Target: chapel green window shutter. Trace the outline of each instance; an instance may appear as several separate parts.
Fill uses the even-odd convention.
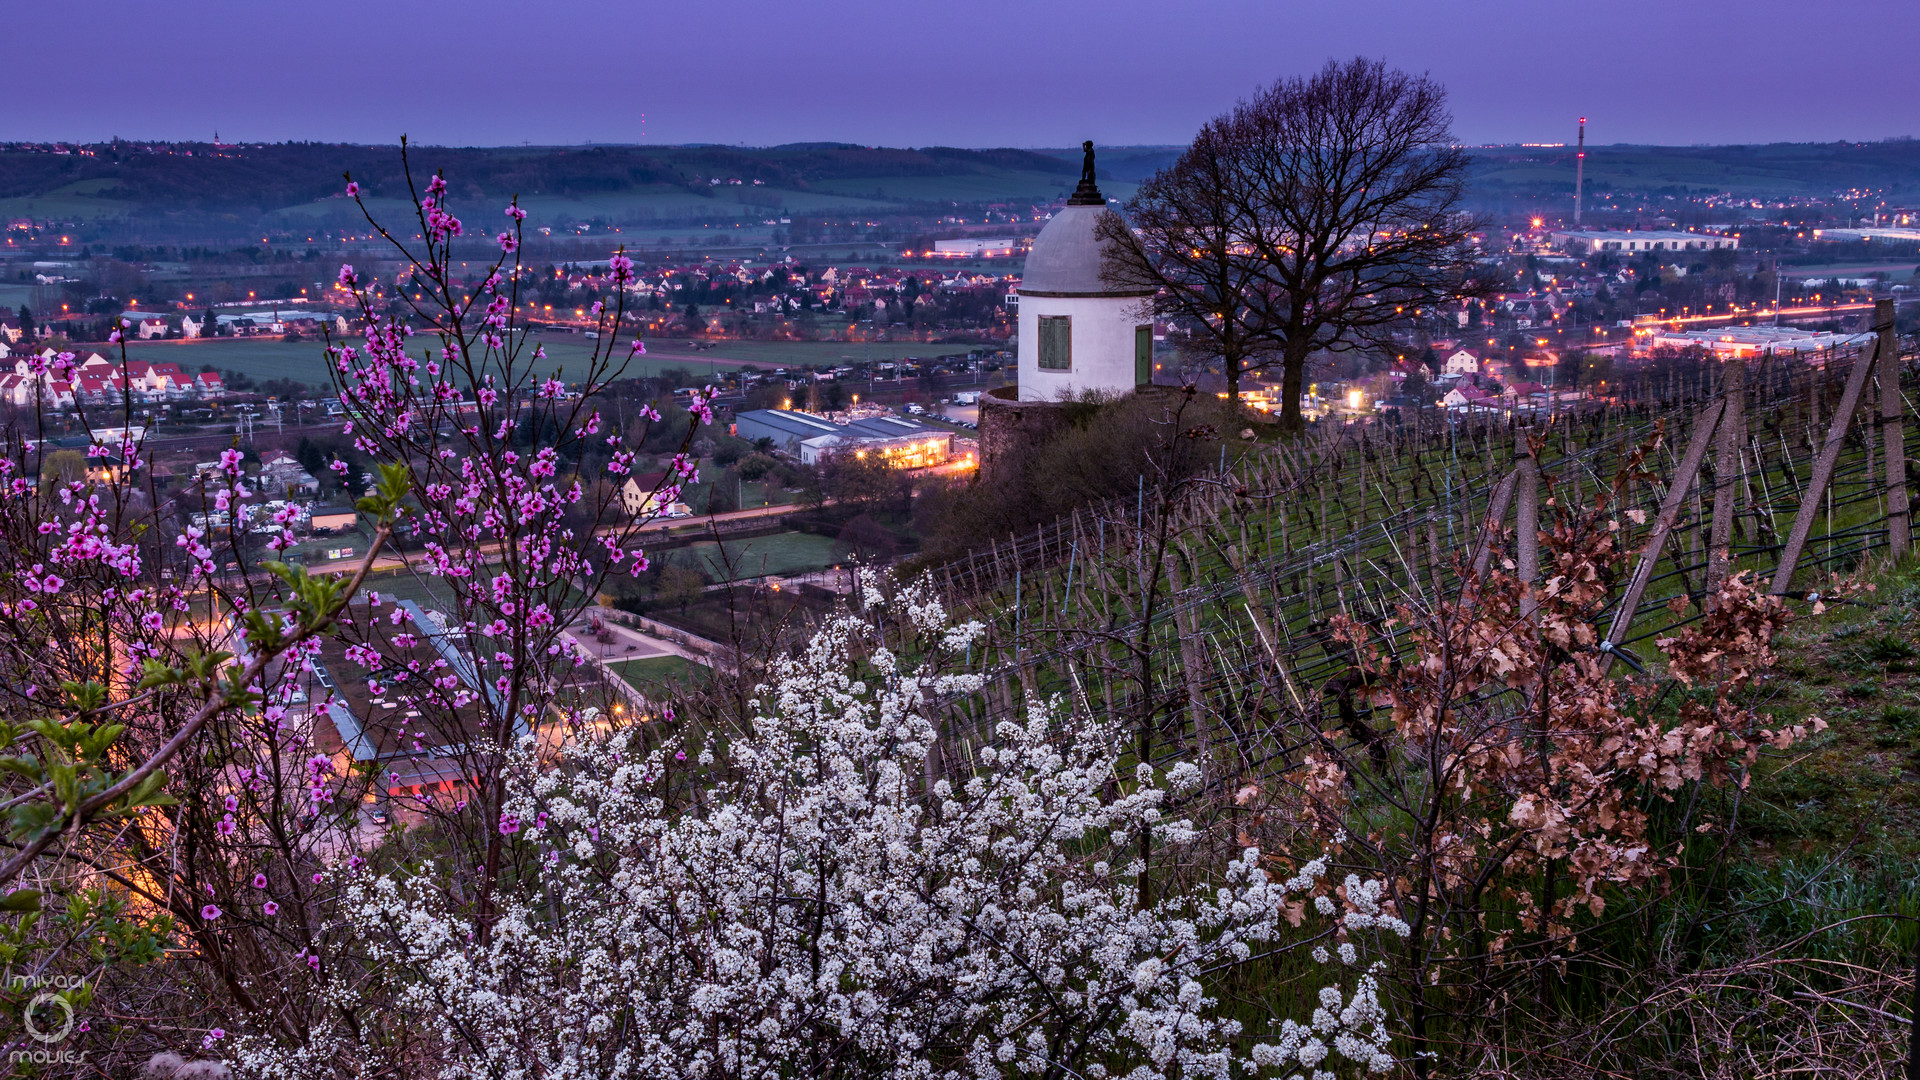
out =
[[[1135,347],[1136,385],[1143,386],[1151,384],[1153,380],[1153,348],[1152,327],[1148,325],[1135,327]]]
[[[1054,370],[1063,371],[1071,369],[1071,320],[1069,316],[1039,316],[1039,350],[1038,367],[1043,370]]]

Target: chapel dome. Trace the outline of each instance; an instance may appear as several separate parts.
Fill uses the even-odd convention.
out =
[[[1027,257],[1019,291],[1023,294],[1049,293],[1075,295],[1109,295],[1111,291],[1101,276],[1103,244],[1097,232],[1098,223],[1106,209],[1102,206],[1070,205],[1059,210],[1037,236]]]
[[[1084,143],[1085,159],[1080,183],[1067,204],[1058,211],[1036,237],[1025,262],[1019,293],[1025,295],[1124,297],[1148,294],[1133,290],[1115,290],[1104,281],[1101,273],[1104,244],[1098,234],[1098,223],[1108,209],[1094,181],[1092,143]]]

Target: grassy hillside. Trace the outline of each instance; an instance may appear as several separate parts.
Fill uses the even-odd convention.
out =
[[[415,148],[412,160],[419,171],[445,170],[457,200],[502,200],[518,194],[539,223],[600,219],[619,224],[739,219],[798,213],[897,209],[925,204],[1047,200],[1071,188],[1079,162],[1025,150],[903,149],[807,144],[768,148],[691,147]],[[318,228],[354,225],[359,213],[341,197],[342,173],[351,173],[375,200],[400,200],[406,195],[398,147],[315,144],[255,145],[217,148],[206,144],[115,144],[56,154],[38,148],[0,147],[0,214],[38,218],[123,219],[132,222],[177,223],[199,217],[296,222]]]
[[[968,346],[915,343],[775,342],[730,342],[696,350],[683,341],[648,341],[648,354],[633,361],[626,369],[631,377],[658,375],[672,368],[687,372],[696,382],[712,374],[750,365],[765,370],[786,366],[851,363],[867,360],[886,360],[909,356],[935,357],[966,352]],[[219,371],[237,371],[258,380],[290,379],[320,386],[328,384],[323,345],[317,341],[290,342],[241,338],[128,344],[129,357],[159,363],[177,363],[192,373],[210,364]],[[583,370],[592,344],[575,335],[543,334],[535,338],[562,373]],[[106,354],[104,346],[93,345],[86,348]]]

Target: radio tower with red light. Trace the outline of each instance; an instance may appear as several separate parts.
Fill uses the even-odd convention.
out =
[[[1581,224],[1584,162],[1584,127],[1587,119],[1581,116],[1579,123],[1576,162],[1576,187],[1573,223],[1577,227]]]

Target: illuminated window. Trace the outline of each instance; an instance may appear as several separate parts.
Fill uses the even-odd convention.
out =
[[[1071,320],[1069,316],[1040,316],[1038,320],[1039,344],[1038,367],[1043,370],[1071,370]]]
[[[1136,385],[1146,385],[1151,383],[1153,367],[1152,363],[1153,351],[1152,328],[1149,324],[1135,327],[1134,343],[1135,348]]]

